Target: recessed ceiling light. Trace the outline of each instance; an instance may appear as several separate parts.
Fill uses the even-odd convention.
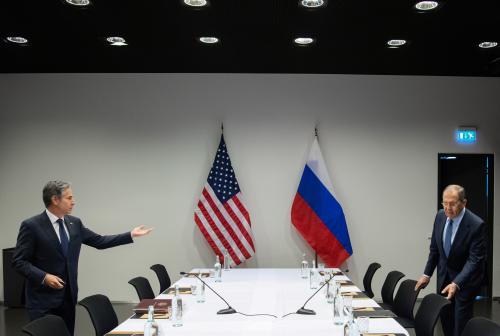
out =
[[[124,46],[128,45],[125,39],[121,37],[109,37],[105,39],[111,44],[109,45],[116,46]]]
[[[406,44],[407,42],[406,40],[402,39],[392,39],[388,41],[387,40],[387,44],[389,48],[398,48]]]
[[[200,36],[199,41],[206,44],[214,44],[219,42],[219,39],[216,37],[201,37]]]
[[[29,41],[25,38],[20,36],[13,36],[9,37],[6,37],[6,40],[9,42],[17,44],[27,44],[28,42]]]
[[[490,48],[494,48],[494,47],[498,46],[498,43],[493,41],[485,41],[480,43],[479,42],[479,47],[482,48],[486,49]]]
[[[294,39],[294,43],[298,45],[305,46],[303,45],[308,45],[314,42],[314,39],[309,37],[299,37]]]
[[[90,5],[90,0],[66,0],[66,2],[72,5],[77,6],[86,6]]]
[[[439,3],[436,1],[421,1],[415,4],[415,8],[422,11],[429,11],[434,9],[438,7]]]
[[[196,7],[202,7],[207,5],[207,1],[205,0],[184,0],[184,3],[189,6]]]
[[[311,8],[315,8],[320,7],[324,5],[324,0],[301,0],[300,3],[303,7]]]

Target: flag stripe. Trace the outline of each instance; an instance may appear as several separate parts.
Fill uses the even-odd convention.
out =
[[[209,226],[209,225],[204,217],[201,213],[201,211],[198,207],[195,211],[195,221],[199,228],[202,233],[209,244],[217,255],[222,255],[222,249],[223,247],[221,243],[216,236],[214,238],[214,233],[213,231],[209,229],[207,230],[206,226],[210,227]]]
[[[316,214],[306,201],[297,193],[292,206],[292,221],[298,230],[326,264],[328,267],[338,267],[351,255],[343,247],[341,243],[331,234],[329,229]]]
[[[250,258],[251,256],[248,252],[249,249],[251,249],[247,242],[244,238],[244,235],[228,213],[225,208],[218,200],[210,186],[207,184],[204,190],[203,195],[210,205],[217,217],[229,234],[243,255],[244,256],[239,255],[239,259],[243,259],[244,260]]]
[[[223,208],[219,203],[216,197],[212,194],[211,189],[208,184],[203,191],[202,200],[206,200],[205,207],[210,207],[213,213],[212,218],[217,223],[219,228],[224,235],[227,241],[230,242],[230,246],[228,247],[228,251],[236,254],[233,258],[238,265],[241,261],[246,259],[248,254],[243,245],[240,239],[234,230],[234,225],[233,225],[227,221],[222,212]]]
[[[345,250],[350,254],[352,254],[352,249],[342,208],[335,198],[324,186],[318,178],[308,166],[306,165],[299,185],[298,192],[307,204],[312,208],[315,213],[327,227],[332,234],[339,240]]]
[[[224,257],[222,253],[225,250],[229,252],[229,256],[231,259],[231,264],[237,264],[238,260],[231,246],[231,244],[224,236],[217,225],[212,219],[212,217],[207,213],[209,212],[205,207],[200,200],[199,207],[202,215],[198,217],[204,225],[208,235],[204,237],[209,241],[209,237],[213,238],[214,243],[217,245],[217,249],[213,249],[216,254],[218,249],[221,254],[219,255],[222,262]]]
[[[249,225],[250,225],[251,222],[250,219],[248,212],[244,206],[240,201],[239,198],[234,199],[233,197],[233,200],[235,204],[239,210],[240,213],[242,213],[246,220]]]
[[[324,159],[321,152],[317,139],[316,138],[311,147],[311,148],[306,165],[311,169],[323,185],[331,194],[335,196],[332,185]]]
[[[211,197],[206,193],[206,189],[204,189],[202,198],[200,200],[205,210],[203,214],[209,222],[214,223],[211,227],[216,233],[218,238],[220,239],[224,247],[224,249],[228,251],[232,260],[237,264],[241,263],[241,259],[244,258],[239,249],[237,244],[223,223],[222,223],[213,207],[214,206],[209,203],[213,201],[207,199],[207,197]]]
[[[231,238],[226,236],[222,233],[220,229],[222,226],[215,216],[210,216],[209,211],[201,198],[198,204],[198,207],[201,212],[200,218],[205,225],[206,230],[210,235],[205,237],[209,242],[209,238],[213,237],[220,251],[227,250],[228,252],[232,250],[231,245],[227,238]],[[231,259],[236,262],[235,256],[233,257],[234,251],[232,255],[230,252]]]
[[[236,194],[233,198],[224,204],[225,209],[239,229],[247,244],[247,249],[253,256],[254,249],[252,233],[251,228],[249,224],[236,206],[234,199],[238,197]]]

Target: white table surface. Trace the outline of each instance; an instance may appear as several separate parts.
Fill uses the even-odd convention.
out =
[[[215,335],[219,336],[230,335],[272,335],[309,336],[312,332],[315,336],[328,335],[343,335],[343,327],[334,325],[332,305],[326,302],[324,287],[305,307],[314,310],[317,315],[301,315],[293,314],[286,317],[281,316],[298,310],[315,290],[309,289],[309,279],[301,279],[299,269],[260,269],[233,269],[222,272],[222,282],[216,283],[214,278],[203,278],[206,282],[228,301],[231,306],[239,312],[250,314],[265,313],[275,315],[279,318],[264,316],[247,317],[240,314],[224,315],[216,315],[217,311],[227,307],[216,295],[206,288],[206,302],[197,304],[195,295],[181,295],[183,302],[183,326],[174,328],[169,320],[156,319],[160,327],[161,335]],[[392,318],[371,318],[369,322],[369,333],[401,333],[408,335],[407,331]],[[145,320],[137,319],[128,319],[112,331],[143,331]],[[353,299],[353,307],[375,307],[379,306],[373,299]],[[197,284],[197,278],[182,278],[175,283],[182,287]],[[357,286],[343,286],[341,291],[361,291]],[[349,280],[344,276],[336,276],[334,280]],[[161,294],[157,298],[170,298],[173,296]]]

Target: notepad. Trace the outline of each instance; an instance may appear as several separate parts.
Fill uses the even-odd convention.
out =
[[[200,274],[198,273],[186,273],[185,277],[195,278],[197,275],[200,276]],[[210,273],[208,272],[204,273],[201,273],[201,276],[203,278],[208,278],[210,275]]]
[[[358,308],[353,308],[353,311],[374,311],[377,309],[374,307],[362,307]]]
[[[179,294],[192,294],[194,290],[195,292],[196,290],[196,286],[191,286],[193,287],[179,287]],[[174,294],[175,292],[175,288],[173,287],[171,287],[169,288],[162,293],[164,294]]]
[[[350,291],[352,292],[342,292],[341,295],[344,296],[350,296],[354,298],[352,299],[369,298],[362,292],[354,292]]]
[[[160,313],[156,314],[155,312],[154,316],[154,319],[168,319],[170,318],[170,314],[168,312],[165,314]],[[138,317],[140,319],[148,319],[148,314],[144,314]]]
[[[396,314],[389,310],[379,309],[380,310],[366,311],[353,311],[353,316],[356,318],[361,316],[373,318],[392,318],[396,317]]]
[[[337,272],[333,272],[333,276],[339,276],[344,275],[343,272],[339,271],[335,271]],[[326,276],[325,275],[331,274],[331,273],[323,271],[321,271],[318,273],[322,276]]]
[[[137,306],[133,309],[135,313],[140,315],[148,313],[148,309],[151,304],[154,308],[154,312],[159,313],[166,314],[168,310],[168,307],[170,307],[172,303],[171,304],[172,299],[142,299]]]

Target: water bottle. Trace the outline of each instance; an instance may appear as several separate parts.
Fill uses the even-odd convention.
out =
[[[200,280],[198,280],[197,297],[197,301],[198,303],[202,303],[205,302],[205,284]],[[199,277],[201,278],[202,273],[199,270]]]
[[[332,302],[333,304],[336,295],[337,289],[337,285],[336,281],[332,279],[332,280],[327,283],[326,288],[326,295],[327,303],[331,304]]]
[[[306,259],[306,255],[307,254],[303,253],[303,259],[301,263],[301,276],[303,279],[307,279],[308,275],[309,269],[308,261]]]
[[[346,323],[353,319],[352,300],[352,296],[344,296],[343,299],[343,304],[344,322]]]
[[[345,321],[344,320],[344,308],[343,299],[341,295],[340,289],[337,289],[334,299],[333,306],[333,320],[335,325],[343,325]]]
[[[344,336],[360,336],[360,333],[358,328],[354,320],[353,315],[351,310],[350,314],[346,314],[348,315],[347,320],[344,326]]]
[[[318,273],[318,277],[319,285],[323,285],[325,281],[326,277],[326,275],[325,268],[323,263],[318,263],[317,267]]]
[[[312,267],[310,270],[310,288],[313,289],[317,289],[319,285],[319,274],[316,268],[315,262],[313,259],[312,263]]]
[[[159,326],[157,322],[155,321],[154,316],[154,307],[155,306],[151,305],[148,308],[148,318],[145,324],[144,332],[144,336],[159,336]]]
[[[218,255],[216,255],[216,261],[214,266],[215,276],[215,282],[220,282],[223,280],[221,279],[222,273],[222,267],[220,261],[220,259]]]
[[[229,252],[226,250],[224,250],[224,263],[223,268],[224,266],[224,271],[229,271],[230,269],[230,259]]]
[[[175,285],[175,294],[172,300],[172,317],[171,315],[172,326],[177,327],[181,326],[183,325],[182,318],[182,299],[180,298],[178,285]]]

